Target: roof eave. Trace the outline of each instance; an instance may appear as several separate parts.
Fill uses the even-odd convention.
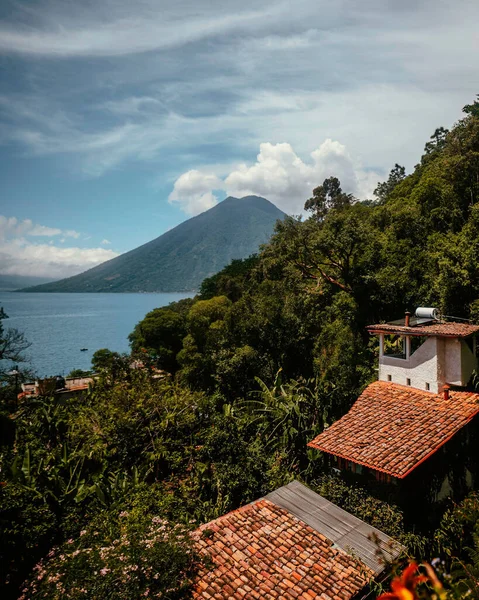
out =
[[[322,447],[318,445],[312,441],[307,444],[307,446],[326,453],[360,465],[371,469],[377,471],[382,472],[386,474],[396,478],[401,479],[405,477],[405,475],[399,475],[395,473],[382,468],[376,467],[366,462],[357,460],[353,460],[352,458],[345,455],[337,452],[333,452]]]
[[[453,338],[466,338],[471,336],[479,332],[473,331],[469,333],[451,333],[429,332],[422,330],[416,331],[412,328],[392,329],[383,329],[377,326],[367,326],[366,329],[370,334],[387,334],[385,335],[399,334],[415,336],[440,337]]]

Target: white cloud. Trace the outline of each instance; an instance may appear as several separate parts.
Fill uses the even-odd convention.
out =
[[[78,238],[80,235],[76,230],[63,230],[38,224],[34,224],[31,219],[27,219],[20,221],[15,217],[6,217],[0,214],[0,240],[11,237],[27,236],[38,237],[52,237],[62,235],[66,237]]]
[[[211,208],[217,204],[218,200],[213,191],[218,189],[223,189],[223,182],[214,174],[206,174],[196,170],[190,170],[179,177],[175,182],[173,190],[169,197],[170,204],[177,204],[183,212],[190,216],[194,216]]]
[[[371,196],[374,188],[380,178],[376,173],[365,171],[358,162],[353,160],[345,146],[328,138],[316,149],[310,153],[311,161],[305,162],[298,156],[289,143],[261,143],[257,161],[252,165],[243,164],[226,175],[222,180],[215,175],[194,170],[186,172],[176,180],[173,191],[170,195],[170,202],[179,202],[182,209],[189,214],[196,214],[212,207],[217,202],[212,190],[223,190],[229,195],[240,197],[253,194],[265,197],[285,212],[291,214],[301,214],[306,199],[310,197],[312,190],[323,182],[327,177],[334,176],[339,178],[344,190],[363,199]]]
[[[79,273],[97,265],[118,255],[116,252],[102,248],[81,248],[75,247],[65,248],[47,244],[40,244],[24,243],[16,241],[0,243],[0,273],[9,274],[61,278],[71,276]]]
[[[51,239],[48,243],[33,243],[29,238],[42,237],[56,238],[59,243],[65,243],[66,238],[79,238],[79,233],[73,230],[63,230],[33,223],[31,219],[20,221],[15,217],[6,217],[0,214],[0,274],[31,275],[56,278],[71,276],[117,256],[116,252],[102,248],[59,247],[55,245],[55,240]],[[66,237],[57,238],[60,234]]]
[[[48,237],[60,235],[62,232],[62,230],[57,228],[53,228],[41,225],[34,225],[31,229],[26,232],[27,235],[32,236],[36,236],[40,237],[44,236]]]
[[[111,241],[110,241],[107,239],[103,239],[101,243],[101,245],[111,245]]]
[[[76,239],[77,239],[80,237],[80,233],[74,230],[63,230],[62,233],[64,236],[69,237]]]

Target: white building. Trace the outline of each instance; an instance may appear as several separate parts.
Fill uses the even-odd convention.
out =
[[[479,332],[479,326],[466,323],[438,320],[434,309],[418,309],[417,315],[426,314],[429,310],[429,318],[413,317],[406,313],[405,319],[388,323],[372,325],[367,328],[370,333],[379,336],[380,347],[379,356],[379,380],[415,388],[437,394],[445,385],[466,386],[473,372],[477,367],[476,336]]]

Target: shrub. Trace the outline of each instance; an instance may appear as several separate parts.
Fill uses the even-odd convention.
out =
[[[10,593],[15,595],[16,589],[33,565],[35,561],[47,551],[55,537],[58,524],[56,517],[41,497],[33,491],[12,483],[8,483],[0,488],[0,587],[3,593],[10,597]]]
[[[52,549],[45,558],[35,566],[30,581],[24,586],[20,600],[29,598],[54,600],[58,599],[87,600],[126,600],[141,598],[161,598],[171,600],[189,597],[197,560],[188,531],[182,525],[173,525],[161,516],[151,514],[141,502],[133,502],[128,509],[99,514],[80,534],[76,539],[69,539],[60,547]]]

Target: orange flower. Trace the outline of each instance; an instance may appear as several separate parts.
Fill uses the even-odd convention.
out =
[[[401,576],[394,579],[391,583],[391,592],[380,595],[377,600],[418,600],[418,597],[416,593],[416,586],[420,583],[428,580],[428,577],[423,575],[416,575],[419,566],[416,563],[412,562],[403,572]]]

